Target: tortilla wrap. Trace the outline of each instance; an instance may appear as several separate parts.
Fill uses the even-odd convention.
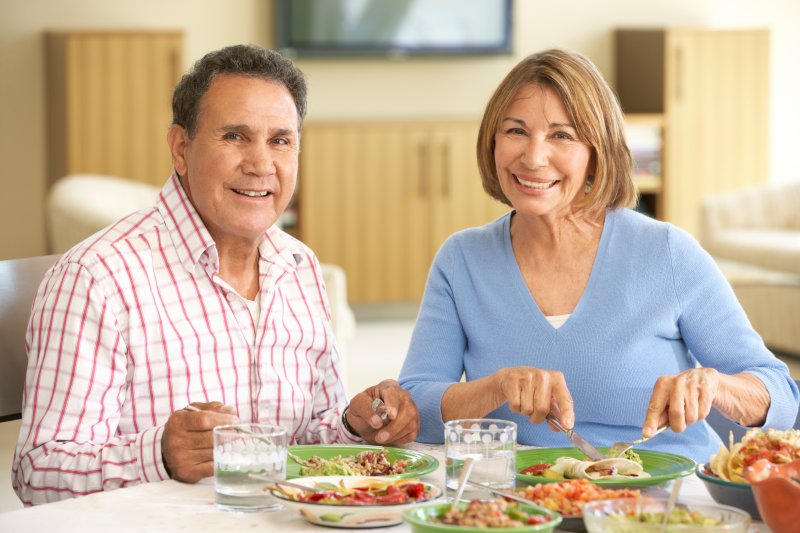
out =
[[[584,461],[570,457],[559,457],[549,470],[556,472],[567,479],[588,479],[592,480],[605,479],[626,479],[651,477],[648,473],[644,471],[640,464],[631,460],[622,458],[609,458],[597,461]]]

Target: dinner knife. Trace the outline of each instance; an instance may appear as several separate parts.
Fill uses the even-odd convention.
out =
[[[606,456],[600,452],[592,445],[578,434],[572,429],[567,429],[563,427],[556,417],[552,413],[548,413],[545,418],[552,423],[558,430],[566,434],[570,439],[574,446],[586,454],[586,456],[595,461],[598,461],[606,458]]]

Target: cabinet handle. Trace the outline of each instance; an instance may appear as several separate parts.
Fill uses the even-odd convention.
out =
[[[450,179],[451,179],[449,155],[450,151],[448,142],[444,142],[442,145],[442,197],[448,197],[450,193]]]
[[[427,146],[423,144],[418,146],[419,158],[419,176],[418,189],[420,198],[428,196],[429,176],[430,163],[429,150]]]

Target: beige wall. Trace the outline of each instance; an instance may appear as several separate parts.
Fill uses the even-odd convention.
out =
[[[309,120],[335,118],[478,117],[488,96],[503,74],[521,57],[533,51],[554,46],[572,48],[589,55],[609,78],[613,76],[611,31],[617,27],[709,26],[716,27],[766,27],[772,30],[772,181],[781,181],[800,178],[793,155],[800,144],[800,72],[800,3],[795,0],[582,0],[555,4],[532,0],[515,0],[514,56],[395,61],[370,59],[336,60],[299,60],[311,83]],[[45,253],[43,203],[46,182],[43,44],[41,33],[48,29],[179,29],[185,33],[187,64],[211,49],[238,42],[271,43],[271,0],[116,0],[0,0],[0,162],[0,259],[20,257]]]

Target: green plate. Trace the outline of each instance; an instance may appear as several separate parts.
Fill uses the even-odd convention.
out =
[[[438,517],[450,509],[451,503],[421,504],[403,512],[403,520],[410,524],[412,533],[505,533],[509,532],[530,533],[551,533],[562,521],[561,515],[548,509],[531,505],[521,505],[520,509],[530,514],[543,514],[550,517],[550,521],[543,524],[531,525],[525,525],[518,528],[484,528],[464,526],[456,526],[438,523],[433,521],[434,517]],[[468,504],[462,501],[459,505],[463,508]]]
[[[353,456],[363,451],[371,450],[373,451],[386,450],[387,459],[392,462],[401,459],[407,461],[408,468],[405,473],[385,477],[394,478],[417,478],[437,470],[439,464],[438,460],[427,454],[400,448],[363,445],[298,445],[289,447],[289,452],[304,460],[308,459],[312,456],[318,456],[325,459],[329,459],[340,456],[344,457]],[[300,477],[300,465],[289,456],[287,463],[287,479]]]
[[[682,456],[662,452],[646,450],[635,450],[642,460],[644,469],[652,477],[621,480],[589,480],[596,484],[609,487],[647,486],[662,484],[679,477],[688,476],[694,472],[696,464],[693,460]],[[519,481],[530,484],[554,482],[562,480],[537,476],[520,474],[519,472],[532,465],[546,463],[553,464],[558,457],[567,456],[582,459],[587,459],[585,455],[576,448],[540,448],[521,451],[517,451],[516,468],[517,473],[516,477]],[[605,451],[604,447],[599,449],[601,453]]]

